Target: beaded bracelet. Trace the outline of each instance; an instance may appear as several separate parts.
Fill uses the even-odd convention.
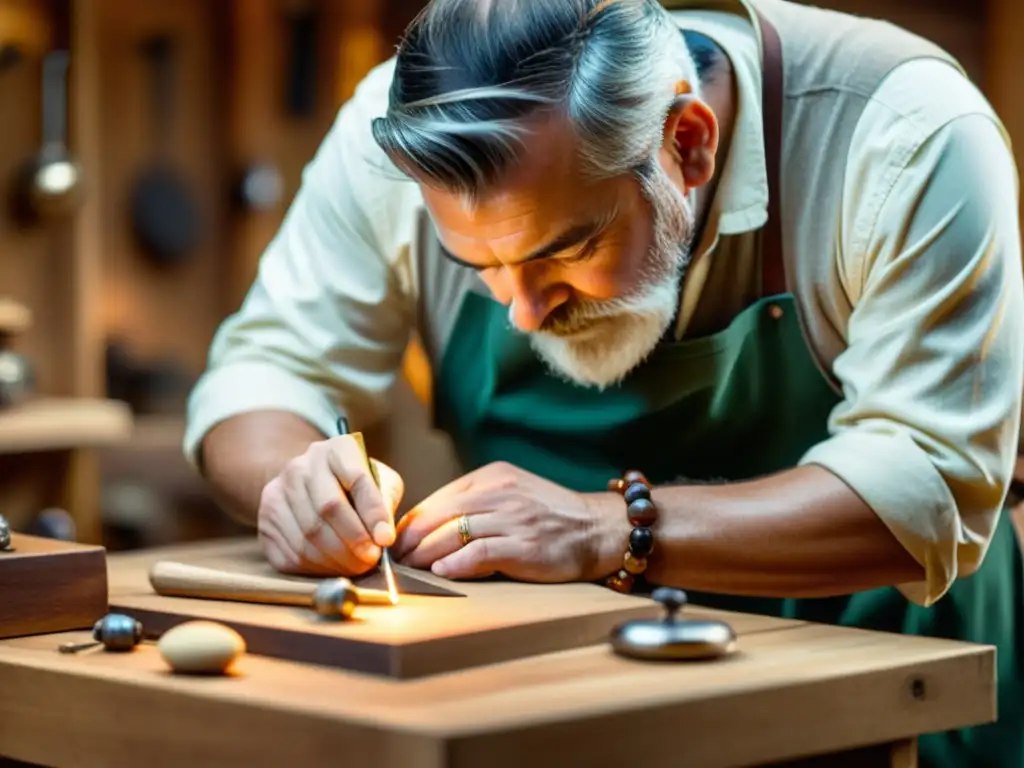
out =
[[[649,557],[654,550],[654,535],[651,527],[657,521],[658,513],[657,507],[651,498],[651,484],[640,471],[630,470],[621,478],[614,478],[608,482],[608,490],[622,494],[627,505],[627,516],[633,527],[628,540],[628,546],[624,554],[622,566],[616,573],[608,577],[605,582],[606,586],[618,592],[629,593],[632,589],[636,578],[646,571]]]

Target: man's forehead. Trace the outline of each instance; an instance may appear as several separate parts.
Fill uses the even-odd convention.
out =
[[[586,219],[598,209],[614,206],[619,184],[613,179],[598,180],[584,171],[576,150],[576,139],[568,135],[560,121],[531,126],[532,132],[524,138],[524,147],[514,164],[493,187],[478,191],[473,197],[421,185],[426,204],[439,224],[453,232],[466,237],[478,236],[481,229],[488,230],[487,239],[498,239],[521,230],[534,222],[556,219],[562,222]]]
[[[611,221],[622,206],[624,179],[595,179],[593,174],[585,172],[577,150],[577,140],[563,118],[544,118],[529,124],[529,133],[523,137],[523,148],[516,162],[493,187],[470,196],[421,185],[424,200],[446,252],[458,261],[478,267],[529,260],[557,254],[580,243]]]
[[[485,241],[498,245],[507,240],[523,237],[539,236],[575,223],[582,223],[602,218],[619,205],[615,181],[596,182],[579,176],[566,174],[527,185],[502,184],[473,200],[458,194],[432,189],[423,189],[424,200],[435,222],[444,232],[446,237],[466,241]]]

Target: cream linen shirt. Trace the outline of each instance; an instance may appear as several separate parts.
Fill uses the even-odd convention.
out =
[[[980,92],[946,62],[922,60],[901,65],[887,77],[863,112],[849,150],[836,254],[845,289],[857,299],[845,350],[833,371],[844,388],[844,401],[830,419],[831,438],[811,449],[801,462],[822,464],[852,485],[926,570],[924,582],[900,586],[906,597],[927,606],[943,595],[953,580],[979,566],[998,517],[1017,451],[1024,363],[1024,295],[1017,214],[1017,179],[1005,132]],[[257,277],[241,309],[222,324],[212,343],[208,367],[189,399],[184,451],[198,467],[203,436],[221,420],[255,409],[280,409],[298,414],[330,436],[338,410],[347,412],[357,428],[385,416],[386,394],[397,375],[415,316],[419,288],[414,259],[422,201],[416,186],[387,169],[368,131],[370,119],[385,112],[393,60],[372,70],[346,105],[303,175],[303,185],[260,263]],[[685,11],[676,16],[716,40],[727,51],[737,75],[740,106],[731,147],[705,238],[683,289],[680,334],[705,288],[707,269],[725,238],[757,248],[754,233],[766,220],[767,186],[761,124],[759,42],[748,19],[720,11]],[[952,285],[940,266],[952,246],[964,277]],[[814,306],[804,306],[807,323],[821,322]]]

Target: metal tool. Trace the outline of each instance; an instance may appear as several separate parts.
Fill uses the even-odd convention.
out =
[[[342,578],[336,578],[323,581],[317,587],[313,595],[312,602],[314,610],[319,616],[327,618],[338,618],[345,620],[351,618],[360,601],[358,591],[354,588],[349,580]]]
[[[43,144],[38,153],[23,171],[17,214],[25,219],[59,217],[72,213],[82,201],[83,173],[81,166],[71,154],[67,145],[67,80],[69,65],[69,52],[64,49],[47,52],[43,60]]]
[[[150,584],[157,593],[165,596],[233,601],[277,605],[290,605],[313,608],[320,615],[341,615],[347,619],[357,605],[393,606],[391,595],[385,590],[366,589],[355,586],[350,579],[340,577],[318,581],[286,579],[238,573],[169,561],[159,561],[152,566],[149,576]],[[346,602],[353,602],[353,606],[347,607]]]
[[[0,514],[0,552],[12,552],[14,549],[11,544],[11,531],[8,521]]]
[[[339,435],[351,435],[356,441],[361,451],[376,486],[379,490],[381,486],[379,477],[375,467],[368,455],[362,433],[350,433],[348,421],[344,416],[340,416],[337,421],[337,428]],[[394,602],[398,603],[398,593],[391,556],[388,547],[383,547],[381,552],[380,567],[385,577],[388,590],[391,594]]]
[[[92,633],[94,640],[90,642],[80,643],[66,643],[59,646],[58,651],[65,654],[76,653],[101,646],[108,651],[122,652],[134,649],[143,640],[143,628],[142,623],[133,618],[122,614],[109,614],[95,623]]]
[[[24,402],[35,392],[35,371],[29,359],[25,356],[8,349],[0,349],[0,409],[16,406]]]
[[[148,61],[152,78],[153,126],[156,132],[156,155],[151,165],[139,176],[132,190],[130,208],[132,226],[136,237],[146,254],[160,265],[173,266],[183,262],[193,255],[201,240],[205,225],[198,200],[183,174],[177,168],[173,151],[174,115],[176,108],[178,49],[177,40],[171,34],[156,34],[143,42],[142,49]]]
[[[274,210],[284,197],[285,185],[281,171],[275,164],[268,162],[253,162],[244,168],[234,191],[235,202],[244,210],[262,212]]]
[[[659,620],[633,620],[615,627],[611,634],[611,644],[614,651],[620,655],[640,660],[690,660],[718,658],[733,653],[737,639],[731,626],[722,621],[678,619],[677,615],[687,602],[687,596],[684,590],[662,587],[654,590],[650,596],[665,607],[665,617]]]

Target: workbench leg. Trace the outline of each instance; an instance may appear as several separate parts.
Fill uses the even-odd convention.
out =
[[[918,764],[918,743],[916,738],[912,738],[896,742],[890,745],[890,764],[891,768],[917,768]]]
[[[918,768],[918,745],[916,737],[902,740],[869,746],[836,753],[771,764],[766,768]]]

